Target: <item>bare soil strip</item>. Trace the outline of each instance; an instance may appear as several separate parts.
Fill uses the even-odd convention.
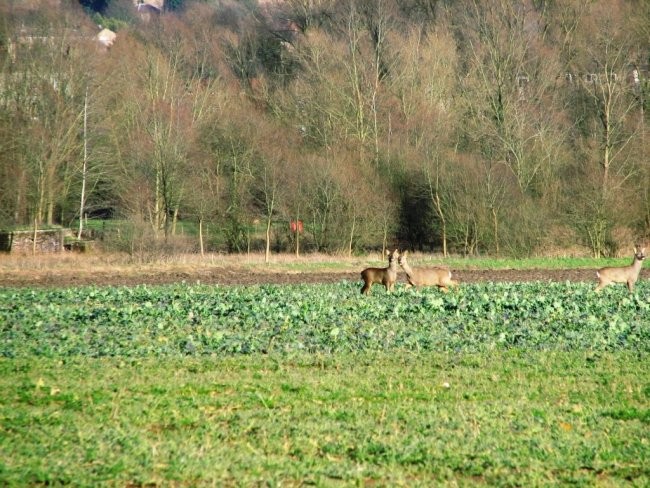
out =
[[[171,269],[161,270],[129,270],[128,272],[114,271],[105,268],[99,271],[85,270],[31,270],[7,272],[0,272],[0,287],[64,287],[94,285],[99,286],[134,286],[143,284],[156,285],[177,283],[223,285],[292,284],[317,283],[332,283],[344,280],[361,282],[360,271],[326,272],[269,272],[219,267],[208,267],[202,270]],[[595,269],[539,270],[462,270],[454,271],[454,278],[463,283],[490,282],[568,281],[573,282],[596,281]],[[642,270],[641,278],[646,279],[650,278],[650,270]],[[398,283],[405,283],[405,277],[400,275]]]

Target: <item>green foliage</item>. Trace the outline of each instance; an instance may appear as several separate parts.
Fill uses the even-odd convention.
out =
[[[247,238],[246,227],[235,211],[227,217],[226,225],[223,230],[229,253],[230,252],[242,252],[246,250]]]
[[[127,21],[116,18],[115,17],[105,16],[99,13],[95,13],[92,17],[94,22],[98,25],[100,25],[104,28],[107,28],[115,32],[119,32],[120,30],[125,29],[129,27],[129,23]]]
[[[650,301],[647,282],[639,282],[635,294],[629,294],[624,287],[612,287],[599,294],[593,292],[593,284],[577,283],[475,284],[462,286],[455,292],[443,295],[435,289],[407,290],[398,286],[397,292],[389,295],[376,286],[370,298],[359,295],[359,283],[343,282],[337,284],[282,286],[270,285],[228,288],[194,285],[124,288],[116,287],[49,290],[5,289],[0,292],[0,321],[3,325],[0,343],[0,357],[28,357],[115,356],[128,357],[312,352],[319,353],[404,350],[409,351],[482,352],[513,349],[538,350],[650,351]]]

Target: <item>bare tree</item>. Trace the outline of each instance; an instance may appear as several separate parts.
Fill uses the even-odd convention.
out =
[[[17,177],[12,193],[16,196],[14,218],[26,219],[22,206],[31,208],[29,221],[51,224],[55,221],[55,209],[65,206],[68,186],[65,180],[70,173],[80,146],[79,136],[83,110],[83,87],[88,75],[80,68],[86,63],[89,52],[88,43],[75,38],[71,26],[71,12],[65,10],[62,16],[50,25],[34,25],[11,33],[11,42],[14,59],[9,58],[2,75],[0,98],[5,109],[12,114],[12,147],[16,149]]]
[[[583,56],[577,57],[571,65],[572,72],[576,73],[575,82],[579,88],[574,101],[574,107],[576,132],[581,135],[577,149],[581,151],[584,161],[585,183],[583,187],[585,194],[583,198],[585,214],[577,217],[596,257],[600,256],[612,247],[610,233],[615,225],[623,225],[636,219],[632,214],[626,216],[626,210],[641,188],[637,183],[643,163],[642,156],[635,150],[643,136],[644,124],[640,124],[638,115],[642,107],[634,91],[634,84],[628,82],[634,61],[630,57],[636,43],[628,28],[626,19],[630,17],[629,5],[620,3],[614,14],[609,4],[594,4],[579,21],[575,34],[575,44],[582,47]]]
[[[123,158],[123,180],[128,189],[121,194],[132,215],[140,215],[148,220],[155,236],[162,233],[166,239],[175,233],[175,227],[178,214],[189,192],[185,176],[191,164],[190,156],[203,124],[212,118],[212,114],[218,107],[212,94],[215,88],[213,80],[202,80],[197,72],[187,75],[182,69],[185,65],[183,44],[173,45],[164,53],[157,50],[152,46],[133,48],[134,40],[126,38],[119,46],[125,51],[111,51],[116,64],[114,83],[105,103],[115,103],[119,98],[122,102],[116,110],[112,128],[116,145],[122,146],[117,151],[129,151],[129,156]]]
[[[466,132],[485,164],[485,206],[489,209],[494,250],[498,254],[500,250],[500,227],[507,214],[514,216],[503,197],[512,193],[510,183],[516,184],[522,199],[539,198],[547,187],[547,178],[554,178],[558,167],[556,148],[562,145],[562,133],[558,126],[558,120],[551,107],[561,110],[556,94],[556,82],[560,65],[553,50],[543,42],[543,24],[540,16],[526,5],[503,1],[485,3],[470,1],[462,36],[466,41],[464,46],[469,68],[462,80],[463,100],[467,119]]]
[[[265,239],[265,263],[269,263],[271,250],[272,228],[273,221],[281,211],[281,206],[284,202],[283,196],[285,189],[284,183],[285,173],[284,169],[285,163],[282,159],[282,156],[271,158],[260,155],[255,166],[254,170],[253,192],[256,204],[259,206],[264,215]]]
[[[416,174],[423,176],[425,184],[421,186],[435,213],[440,226],[439,234],[442,243],[443,255],[447,257],[447,201],[445,196],[449,190],[446,165],[447,157],[443,155],[454,145],[454,139],[460,117],[458,108],[455,104],[453,95],[458,75],[458,62],[455,43],[445,25],[441,23],[426,35],[422,29],[411,29],[405,39],[397,45],[400,62],[396,68],[397,74],[391,86],[400,101],[401,113],[410,137],[408,139],[414,150],[406,157],[414,167]]]

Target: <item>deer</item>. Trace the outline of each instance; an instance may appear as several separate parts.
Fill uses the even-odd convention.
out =
[[[400,255],[398,249],[395,249],[392,253],[388,252],[388,259],[389,263],[388,267],[384,268],[371,267],[364,269],[361,273],[362,280],[365,282],[361,290],[361,294],[369,295],[371,286],[375,283],[382,283],[386,288],[386,292],[391,292],[397,279],[397,274],[398,270],[397,265],[397,261]]]
[[[605,267],[597,270],[596,274],[599,280],[599,283],[594,291],[599,291],[606,286],[612,283],[626,283],[630,292],[632,292],[635,284],[638,279],[642,267],[642,263],[646,256],[644,247],[639,250],[635,246],[633,260],[631,265],[620,267]]]
[[[448,286],[456,286],[459,284],[452,279],[452,274],[449,269],[438,267],[428,268],[412,269],[407,260],[408,251],[405,251],[398,259],[399,264],[403,269],[407,275],[408,282],[407,287],[437,286],[442,292],[448,293]]]

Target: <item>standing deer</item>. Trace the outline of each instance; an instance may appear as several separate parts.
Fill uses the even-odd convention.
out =
[[[451,271],[447,269],[438,267],[428,268],[423,268],[415,270],[411,268],[407,261],[407,257],[408,251],[405,251],[398,259],[399,264],[403,268],[407,275],[408,281],[407,287],[413,286],[417,287],[424,286],[438,286],[442,292],[448,292],[448,286],[457,286],[457,282],[453,281]]]
[[[380,268],[372,267],[364,269],[361,273],[364,284],[361,290],[362,294],[369,295],[371,286],[375,283],[382,283],[386,288],[387,292],[392,291],[395,283],[397,280],[397,261],[400,255],[396,248],[393,252],[388,254],[389,266],[385,268]]]
[[[642,262],[646,257],[645,252],[645,248],[638,250],[635,246],[634,251],[634,256],[632,264],[628,266],[618,267],[607,267],[599,269],[596,273],[600,283],[596,287],[595,291],[599,291],[610,283],[626,283],[630,292],[632,292],[642,267]]]

